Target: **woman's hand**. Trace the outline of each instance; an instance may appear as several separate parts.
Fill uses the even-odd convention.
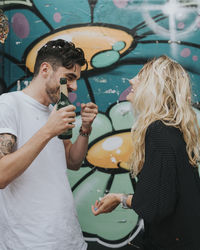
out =
[[[99,200],[99,202],[97,199],[94,205],[92,205],[91,210],[92,208],[92,212],[95,216],[100,214],[103,213],[108,213],[113,211],[120,203],[122,194],[119,194],[112,193],[108,194]]]

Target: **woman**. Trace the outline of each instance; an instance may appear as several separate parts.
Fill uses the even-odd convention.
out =
[[[100,201],[96,201],[92,208],[93,215],[110,212],[114,209],[121,203],[125,207],[132,208],[144,220],[145,228],[144,250],[200,250],[200,180],[197,166],[200,159],[200,129],[197,123],[196,115],[191,105],[191,95],[190,84],[188,75],[181,65],[166,56],[162,56],[145,64],[137,76],[129,81],[132,87],[132,89],[126,99],[132,103],[134,112],[136,116],[136,121],[132,129],[132,137],[134,148],[130,161],[130,169],[133,177],[138,176],[135,193],[133,195],[117,194],[109,194],[103,197]]]

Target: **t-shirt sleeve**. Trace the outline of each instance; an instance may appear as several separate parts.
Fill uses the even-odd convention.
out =
[[[145,161],[142,169],[138,177],[138,181],[136,185],[136,189],[132,199],[132,207],[140,217],[142,217],[145,221],[149,223],[153,221],[158,222],[169,215],[173,210],[175,206],[176,198],[176,158],[173,149],[168,141],[166,131],[155,126],[156,127],[149,127],[146,134],[145,143]]]
[[[1,103],[0,101],[0,134],[7,133],[15,135],[17,138],[17,127],[16,116],[12,107],[9,105],[5,103]]]

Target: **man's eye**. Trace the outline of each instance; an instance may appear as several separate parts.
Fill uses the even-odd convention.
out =
[[[69,81],[73,81],[75,79],[72,77],[67,77],[68,82]]]

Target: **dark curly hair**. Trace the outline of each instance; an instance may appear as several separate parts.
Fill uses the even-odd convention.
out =
[[[54,70],[58,69],[56,68],[62,66],[69,69],[73,67],[75,64],[79,64],[81,66],[87,65],[87,62],[84,56],[84,51],[80,48],[76,48],[74,44],[72,42],[68,42],[64,40],[60,39],[57,40],[49,41],[38,51],[34,68],[34,77],[38,75],[40,67],[43,62],[47,62],[52,66],[53,70]]]

